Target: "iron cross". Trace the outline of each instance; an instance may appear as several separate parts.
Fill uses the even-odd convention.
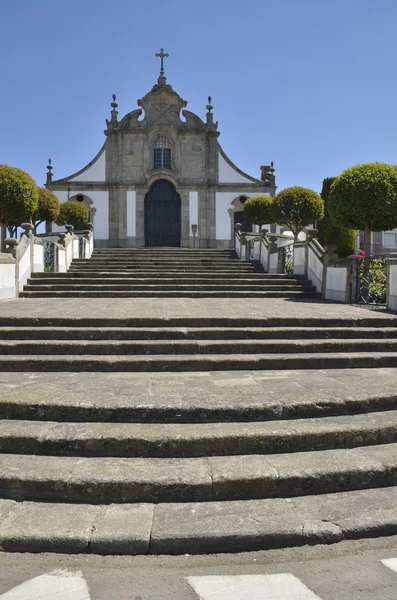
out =
[[[165,53],[163,48],[161,48],[160,53],[156,53],[156,57],[159,57],[161,60],[161,68],[160,75],[164,75],[164,58],[170,57],[169,56],[169,54]]]

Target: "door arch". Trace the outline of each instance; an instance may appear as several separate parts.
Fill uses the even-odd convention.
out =
[[[145,236],[145,246],[164,246],[179,247],[181,240],[181,199],[174,186],[170,181],[162,179],[153,183],[145,197],[144,206]]]

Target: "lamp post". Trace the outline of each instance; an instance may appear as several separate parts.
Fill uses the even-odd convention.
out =
[[[195,242],[196,238],[197,231],[198,227],[197,224],[192,224],[191,227],[192,232],[193,236],[193,248],[195,248],[196,244]]]

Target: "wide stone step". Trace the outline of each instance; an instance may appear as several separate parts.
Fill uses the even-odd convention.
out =
[[[263,339],[267,340],[316,339],[379,339],[397,338],[397,328],[357,327],[318,327],[314,328],[294,327],[211,327],[193,327],[189,328],[161,327],[55,327],[42,326],[38,327],[20,327],[0,327],[0,340],[101,340],[209,340],[252,340]]]
[[[139,554],[203,554],[229,552],[244,552],[296,546],[337,543],[344,540],[395,535],[397,531],[397,486],[290,498],[278,498],[239,501],[159,504],[113,504],[106,506],[44,502],[18,502],[7,500],[0,500],[0,513],[4,516],[0,536],[0,545],[5,552],[53,552],[73,554],[81,553],[134,555]]]
[[[16,420],[37,420],[67,422],[165,423],[213,423],[293,420],[304,418],[353,415],[366,413],[397,410],[397,398],[392,371],[365,369],[346,370],[303,371],[295,372],[292,380],[290,372],[278,371],[255,371],[199,373],[88,373],[49,372],[3,373],[0,400],[0,418]]]
[[[132,274],[129,272],[124,272],[94,271],[90,272],[84,271],[71,271],[63,273],[33,273],[27,282],[35,282],[39,280],[44,280],[44,282],[62,282],[65,280],[95,282],[99,279],[111,279],[114,281],[123,281],[127,280],[136,281],[150,281],[167,280],[171,282],[187,281],[196,282],[197,280],[204,281],[220,280],[233,281],[239,280],[279,282],[285,281],[292,282],[308,281],[302,276],[291,276],[284,274],[271,274],[258,272],[240,273],[221,272],[213,273],[202,272],[198,273],[184,272],[173,272],[149,270],[147,273]]]
[[[322,296],[318,293],[313,291],[234,291],[229,289],[222,291],[196,291],[189,289],[182,291],[173,290],[167,291],[151,291],[147,290],[137,291],[90,291],[67,290],[53,291],[37,291],[33,289],[19,293],[21,298],[38,297],[38,298],[61,297],[79,298],[84,297],[88,298],[109,297],[141,297],[154,298],[158,297],[171,298],[182,298],[186,297],[197,298],[208,298],[212,297],[225,298],[316,298]]]
[[[48,317],[27,315],[11,316],[0,315],[0,327],[99,327],[162,328],[201,328],[205,327],[236,328],[292,328],[296,327],[307,328],[378,328],[397,328],[397,320],[393,315],[385,316],[369,311],[360,310],[358,317],[343,316],[339,317],[326,315],[322,316],[292,316],[288,315],[272,316],[223,316],[188,316],[154,317],[138,315],[120,316],[81,316],[77,313],[72,316],[57,315]],[[29,303],[29,308],[33,307]]]
[[[397,443],[352,448],[299,452],[292,454],[213,456],[202,458],[133,458],[111,457],[68,457],[12,454],[2,454],[0,466],[0,496],[7,499],[70,502],[87,502],[97,504],[136,502],[168,502],[230,500],[298,496],[391,486],[397,485]]]
[[[24,286],[24,292],[39,291],[64,292],[65,291],[112,292],[129,291],[133,292],[140,291],[154,292],[163,291],[186,291],[190,292],[199,291],[211,292],[222,291],[226,292],[243,291],[255,291],[286,292],[303,291],[314,292],[317,290],[309,282],[305,283],[301,282],[297,284],[291,283],[268,283],[267,281],[249,282],[243,281],[224,284],[216,283],[185,283],[183,280],[177,283],[169,284],[161,282],[152,283],[148,282],[142,283],[135,282],[125,283],[90,283],[70,282],[63,281],[62,284],[51,283],[45,284],[34,282],[28,284]]]
[[[137,264],[127,263],[123,264],[115,263],[104,264],[102,263],[96,264],[92,263],[88,264],[72,264],[68,272],[83,271],[113,271],[117,272],[122,271],[140,271],[147,272],[152,270],[161,271],[171,271],[180,270],[191,273],[200,272],[208,272],[211,270],[234,273],[243,273],[254,272],[263,273],[263,270],[256,266],[245,263],[232,264],[195,265],[189,265],[185,262],[178,264],[177,263],[157,264],[149,263],[145,265],[141,263]]]
[[[342,416],[284,421],[181,424],[125,423],[57,423],[41,421],[13,420],[0,420],[0,453],[66,456],[143,457],[176,458],[254,454],[270,454],[345,448],[393,443],[397,441],[397,411],[385,411],[349,416]]]
[[[72,355],[114,355],[132,358],[136,357],[156,355],[168,356],[177,355],[221,355],[246,354],[251,355],[274,354],[278,357],[284,354],[313,353],[359,353],[363,354],[378,353],[397,353],[397,339],[308,339],[282,340],[278,339],[258,340],[250,339],[228,340],[134,340],[130,341],[122,340],[64,340],[61,345],[58,340],[41,340],[0,340],[0,355],[27,355],[28,360],[31,355],[38,356],[71,354]]]
[[[81,355],[50,355],[20,356],[11,354],[0,356],[0,371],[21,371],[100,372],[157,372],[168,371],[177,372],[194,371],[255,370],[328,369],[372,368],[397,367],[397,352],[374,352],[362,351],[354,354],[350,352],[318,353],[264,354],[225,354],[187,355],[183,354],[155,355]]]

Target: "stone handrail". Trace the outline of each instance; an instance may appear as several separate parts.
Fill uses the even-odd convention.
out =
[[[32,273],[45,271],[46,267],[45,260],[45,249],[46,241],[54,245],[53,272],[66,272],[77,250],[77,258],[79,254],[79,238],[83,239],[82,258],[90,258],[93,250],[93,235],[92,226],[78,234],[74,234],[72,226],[66,233],[46,234],[34,235],[33,226],[29,223],[25,223],[21,225],[24,230],[20,240],[13,238],[4,239],[5,252],[0,252],[0,299],[17,297]],[[73,244],[75,249],[73,257]]]

